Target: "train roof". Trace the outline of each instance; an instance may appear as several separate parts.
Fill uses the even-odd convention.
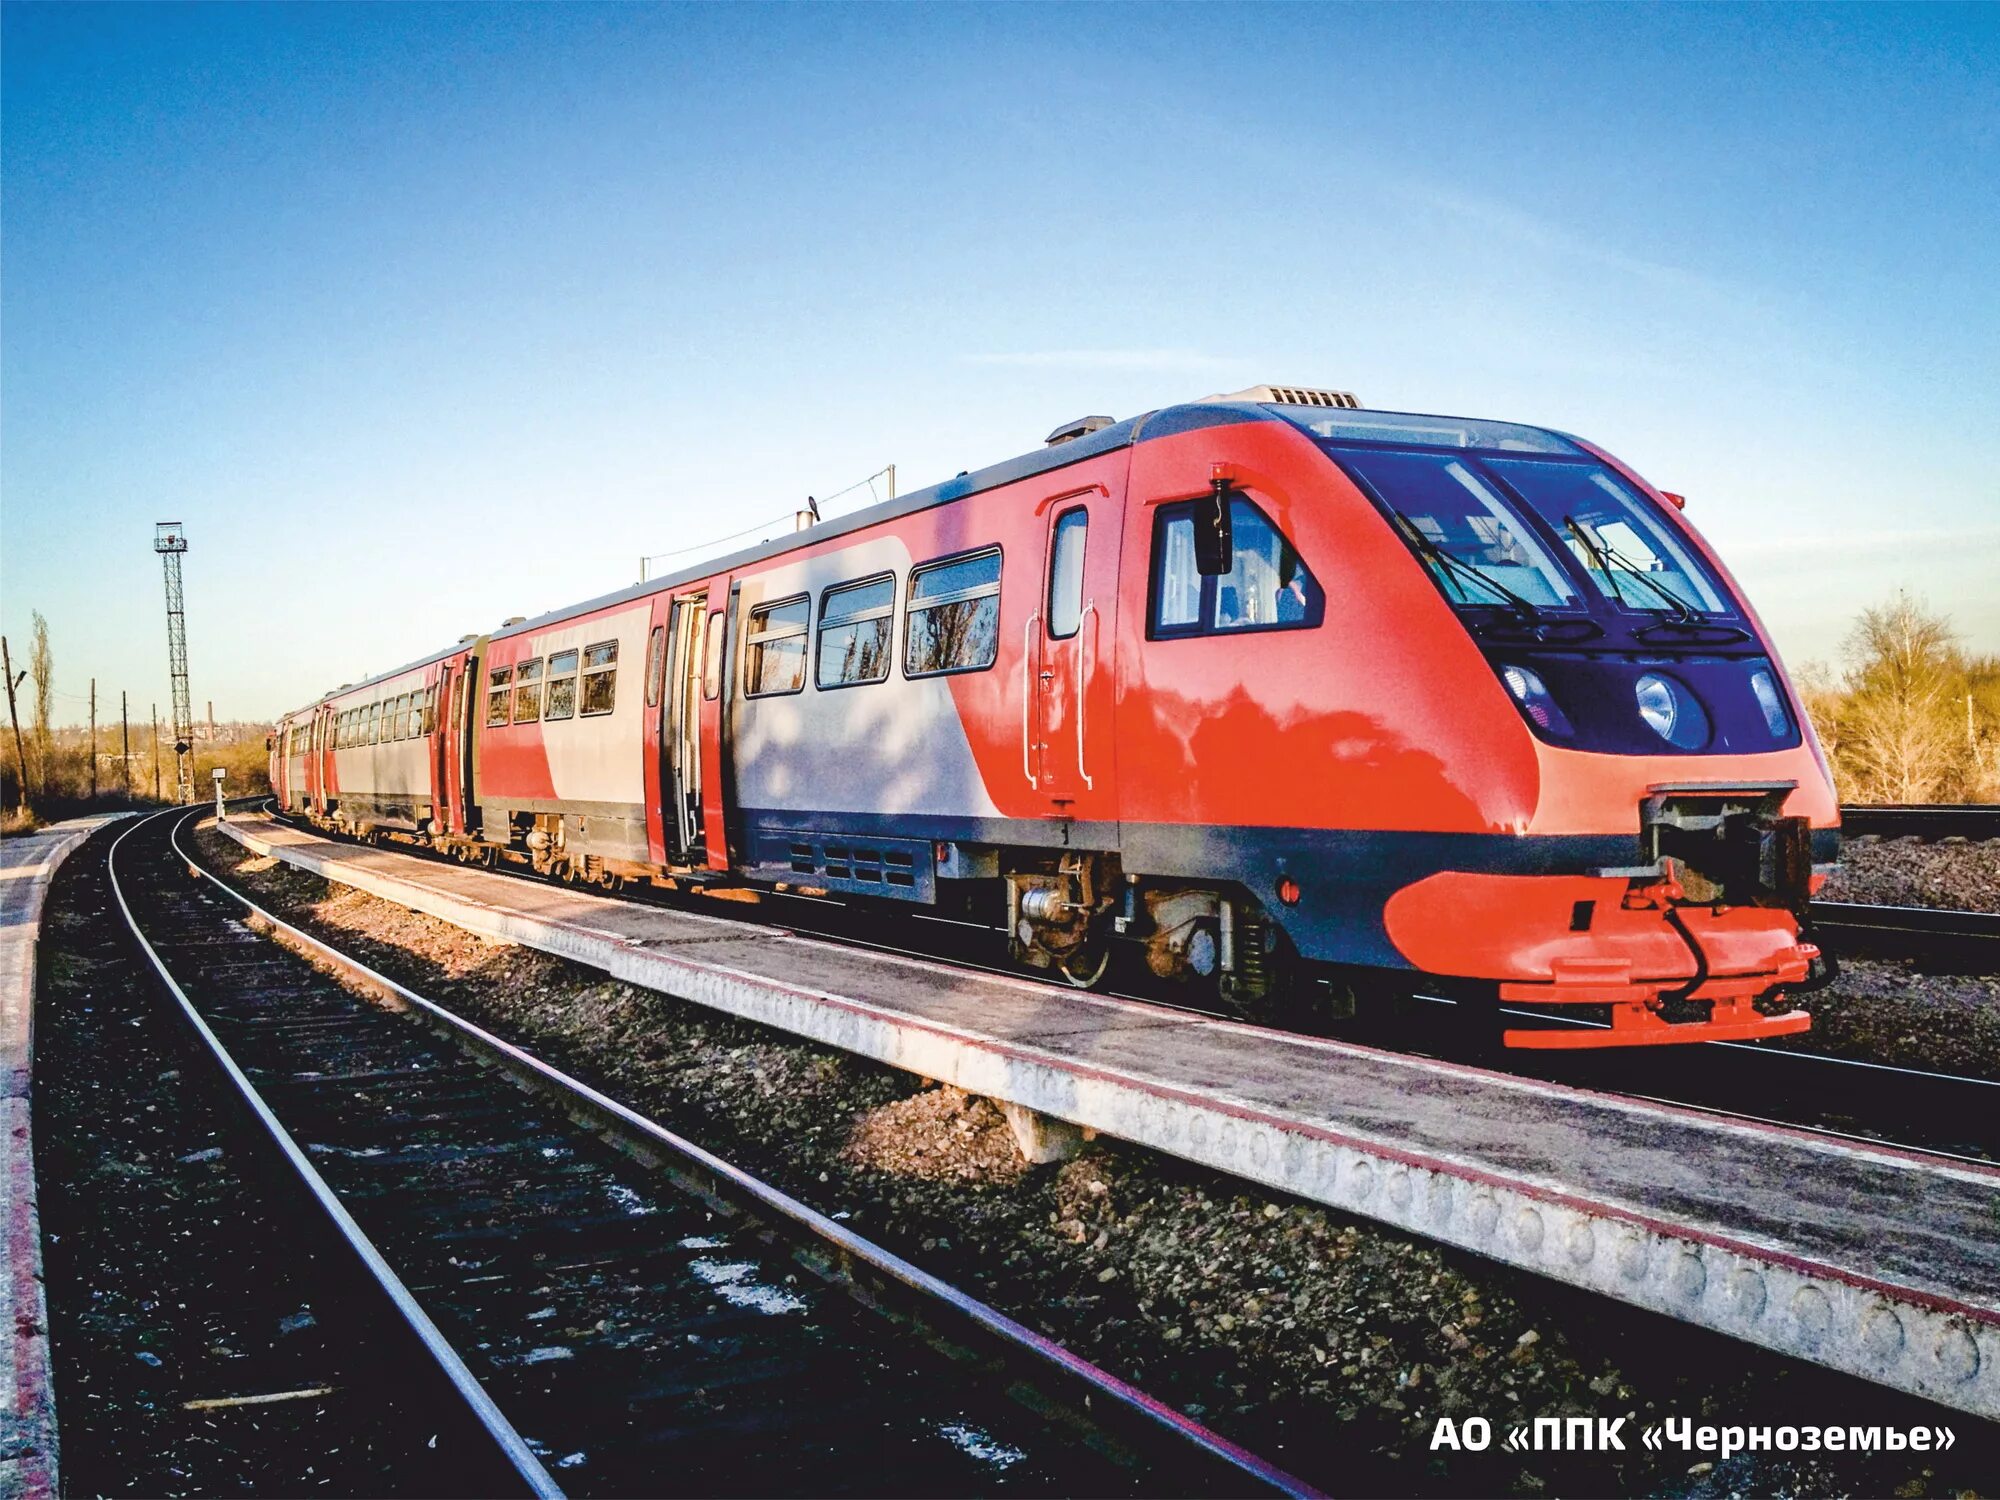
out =
[[[1492,447],[1573,454],[1582,452],[1565,434],[1529,425],[1435,415],[1387,412],[1362,407],[1351,396],[1259,386],[1243,393],[1165,407],[1107,425],[849,514],[581,602],[545,612],[494,631],[487,639],[497,641],[542,629],[555,622],[651,596],[888,521],[1081,462],[1144,441],[1202,429],[1256,422],[1285,422],[1324,436],[1330,428],[1373,429],[1381,441],[1406,441],[1428,430],[1442,446]],[[468,643],[464,641],[319,697],[310,707],[455,654]]]
[[[1150,439],[1205,428],[1284,419],[1266,403],[1215,401],[1161,408],[989,466],[819,524],[804,532],[793,532],[577,604],[550,611],[494,632],[495,641],[543,628],[556,621],[660,593],[836,537],[1084,461]]]
[[[386,680],[451,657],[470,647],[480,637],[468,635],[446,648],[434,651],[414,660],[382,672],[370,674],[358,681],[327,690],[310,702],[279,715],[276,722],[281,723],[309,712],[331,700],[362,691]]]

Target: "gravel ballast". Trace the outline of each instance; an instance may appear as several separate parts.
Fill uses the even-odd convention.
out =
[[[293,922],[620,1098],[1280,1462],[1339,1491],[1423,1494],[1834,1492],[1960,1493],[1993,1453],[1993,1429],[1864,1385],[1103,1138],[1067,1164],[1027,1168],[993,1104],[521,948],[507,947],[265,858],[205,830],[195,840],[209,865]],[[1703,1466],[1696,1455],[1606,1454],[1432,1453],[1437,1418],[1486,1416],[1498,1432],[1542,1415],[1630,1416],[1627,1433],[1674,1415],[1700,1422],[1952,1420],[1962,1439],[1952,1455],[1759,1455]]]
[[[1818,895],[1826,901],[1923,907],[2000,913],[2000,839],[1977,842],[1925,842],[1912,838],[1886,840],[1871,837],[1843,842],[1839,868]]]

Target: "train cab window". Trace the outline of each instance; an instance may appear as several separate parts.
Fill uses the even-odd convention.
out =
[[[751,609],[748,623],[745,692],[749,698],[797,693],[803,689],[810,605],[805,595]]]
[[[509,723],[510,686],[512,671],[511,667],[500,667],[489,670],[489,685],[486,720],[487,727],[503,726]]]
[[[912,570],[906,618],[905,676],[915,677],[990,668],[998,654],[1001,554],[997,548],[978,553],[942,560]]]
[[[1079,627],[1083,605],[1085,552],[1087,539],[1088,511],[1080,507],[1064,513],[1057,521],[1052,546],[1047,607],[1047,634],[1054,638],[1066,638],[1074,635]]]
[[[577,674],[579,652],[572,650],[554,653],[548,658],[548,691],[543,717],[548,720],[565,720],[573,718],[576,712]]]
[[[531,722],[541,717],[542,707],[542,678],[543,663],[540,657],[516,664],[512,718],[515,723]]]
[[[709,614],[706,631],[703,680],[703,698],[711,702],[719,696],[722,677],[724,633],[726,616],[722,611]]]
[[[883,681],[889,675],[896,583],[891,574],[826,590],[822,600],[815,682],[823,689]]]
[[[419,733],[425,736],[429,735],[435,730],[436,710],[439,689],[438,684],[433,683],[426,688],[423,695]]]
[[[1219,577],[1201,575],[1196,566],[1193,505],[1160,506],[1155,521],[1150,633],[1154,639],[1213,634],[1316,627],[1324,616],[1324,594],[1292,544],[1252,502],[1238,495],[1231,500],[1232,571]]]
[[[581,712],[585,717],[613,712],[618,644],[615,640],[584,647],[583,659]]]
[[[645,684],[645,703],[647,707],[657,707],[661,696],[665,667],[664,626],[654,626],[649,637]]]

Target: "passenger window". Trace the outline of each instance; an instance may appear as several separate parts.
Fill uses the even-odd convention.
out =
[[[1057,521],[1052,544],[1047,609],[1047,632],[1052,638],[1072,637],[1079,627],[1082,612],[1088,511],[1078,507],[1062,515]]]
[[[718,610],[709,615],[706,632],[703,683],[704,700],[713,701],[719,696],[723,667],[723,657],[726,615]]]
[[[1223,577],[1204,577],[1195,562],[1194,521],[1191,504],[1160,507],[1155,525],[1150,634],[1153,638],[1316,627],[1324,616],[1324,593],[1293,546],[1253,503],[1239,496],[1231,498],[1232,571]]]
[[[540,658],[519,663],[515,669],[513,719],[515,723],[531,722],[541,716],[542,694],[541,680],[543,663]]]
[[[405,734],[407,738],[417,738],[422,734],[423,728],[422,720],[423,715],[424,691],[418,690],[408,695],[408,706],[405,722]]]
[[[434,731],[436,723],[436,711],[439,689],[439,684],[433,683],[425,690],[419,732],[426,737]]]
[[[895,600],[894,576],[883,577],[829,589],[823,597],[815,680],[820,689],[882,681],[888,676]]]
[[[504,726],[509,723],[510,682],[512,669],[508,667],[490,669],[486,723],[488,727]]]
[[[997,657],[1001,553],[996,549],[969,556],[943,560],[911,571],[904,672],[912,677],[989,668]]]
[[[745,696],[754,697],[779,695],[800,692],[804,683],[809,610],[808,598],[804,595],[751,610],[749,619]]]
[[[665,664],[664,641],[664,627],[657,626],[652,629],[649,639],[646,672],[645,705],[649,707],[657,707],[661,696]]]
[[[552,654],[548,659],[548,692],[543,717],[548,720],[564,720],[572,718],[576,711],[578,652],[573,649]]]
[[[607,714],[613,711],[618,642],[614,640],[584,648],[581,713],[586,716]]]

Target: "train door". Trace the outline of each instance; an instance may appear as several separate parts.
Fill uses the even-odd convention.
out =
[[[731,656],[734,644],[731,620],[737,609],[740,586],[727,578],[716,581],[710,597],[727,600],[726,606],[711,610],[705,619],[700,684],[699,738],[705,750],[702,769],[705,860],[711,870],[731,869],[729,812],[734,790],[729,771],[728,718],[735,689]]]
[[[317,815],[323,811],[324,755],[328,712],[323,704],[316,706],[309,724],[308,750],[302,789],[302,811]]]
[[[1035,789],[1060,817],[1108,816],[1114,804],[1112,781],[1113,659],[1120,509],[1100,485],[1050,503],[1039,608],[1030,621],[1030,692],[1022,710],[1030,716],[1028,770]]]
[[[453,810],[452,831],[472,836],[480,831],[475,777],[477,725],[484,710],[484,640],[459,661],[455,670],[447,742],[447,767]]]
[[[705,841],[703,763],[701,727],[707,610],[706,593],[675,597],[666,625],[664,689],[660,694],[661,794],[663,832],[669,857],[681,863],[693,863],[703,857]]]
[[[435,695],[428,726],[431,733],[431,771],[435,824],[434,834],[448,834],[458,830],[456,800],[453,794],[454,772],[451,727],[454,721],[453,705],[463,689],[462,663],[455,669],[453,661],[441,663],[432,691]]]

